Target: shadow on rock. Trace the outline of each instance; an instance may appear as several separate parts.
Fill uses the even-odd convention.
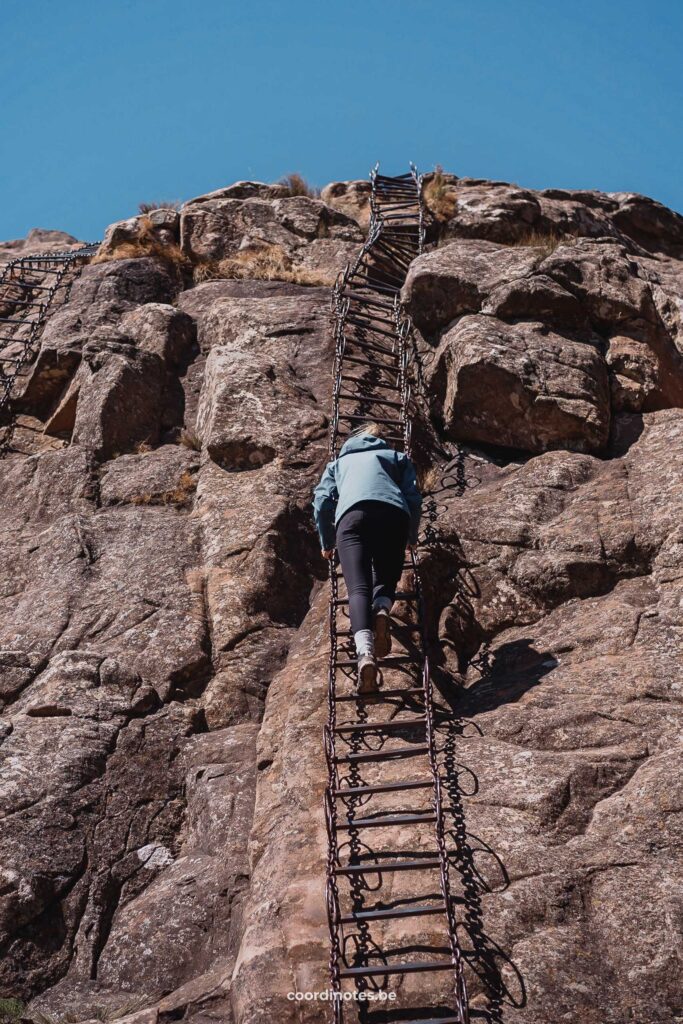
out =
[[[481,673],[479,680],[458,694],[458,707],[464,716],[471,717],[477,714],[494,710],[504,704],[515,702],[557,666],[557,659],[549,652],[540,652],[531,646],[531,640],[524,638],[500,645],[493,653],[486,644],[469,665]]]

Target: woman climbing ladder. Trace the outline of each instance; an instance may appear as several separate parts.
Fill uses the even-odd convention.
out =
[[[350,620],[358,658],[358,691],[367,692],[377,688],[377,659],[386,656],[391,648],[390,611],[402,569],[406,547],[416,545],[421,512],[422,497],[418,489],[414,465],[408,456],[393,449],[381,436],[380,427],[369,422],[356,430],[342,446],[338,458],[328,463],[314,492],[313,509],[324,558],[332,559],[336,545],[348,593]]]

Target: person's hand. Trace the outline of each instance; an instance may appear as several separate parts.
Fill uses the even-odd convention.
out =
[[[406,549],[412,553],[416,553],[417,551],[417,544],[414,544],[408,543],[406,547]]]
[[[330,549],[323,549],[322,554],[323,558],[327,560],[332,560],[334,553],[334,548]]]

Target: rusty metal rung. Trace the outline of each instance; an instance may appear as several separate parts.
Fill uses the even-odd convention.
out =
[[[400,698],[420,696],[424,697],[424,687],[415,687],[384,690],[380,687],[378,690],[367,693],[358,693],[343,695],[336,695],[334,699],[337,702],[341,702],[345,703],[366,700],[371,700],[379,703],[385,700],[398,697]]]
[[[351,764],[387,760],[395,760],[407,757],[418,756],[422,756],[429,753],[429,744],[420,744],[412,747],[402,747],[385,750],[373,751],[368,750],[357,753],[335,756],[333,759],[336,764],[347,763]]]
[[[340,726],[336,726],[334,731],[338,733],[350,733],[377,730],[382,731],[393,728],[410,727],[414,725],[419,725],[424,726],[427,721],[424,717],[408,719],[394,719],[384,722],[374,722],[346,723]]]
[[[349,290],[342,291],[342,296],[348,299],[379,308],[394,310],[394,304],[372,297],[360,295]]]
[[[375,396],[366,396],[358,394],[354,395],[344,393],[340,393],[336,396],[339,401],[344,400],[392,407],[397,408],[403,408],[403,403],[397,402],[391,400],[379,398]]]
[[[417,598],[417,593],[414,591],[409,591],[405,592],[397,592],[395,598],[395,602],[411,600]],[[348,598],[337,598],[334,603],[338,605],[346,605],[350,602]]]
[[[340,787],[332,790],[332,795],[336,797],[371,795],[377,793],[392,792],[425,788],[431,789],[434,784],[433,779],[422,779],[404,781],[392,783],[387,783],[370,786],[348,787]]]
[[[430,870],[440,867],[441,862],[439,857],[428,857],[420,860],[386,861],[382,863],[372,863],[338,866],[334,867],[335,874],[346,875],[355,875],[371,873],[376,874],[381,874],[385,872],[391,872],[409,870]]]
[[[392,964],[388,963],[384,966],[344,968],[340,969],[340,977],[363,977],[392,974],[403,974],[443,970],[455,970],[454,964],[450,961],[420,961],[396,963]]]
[[[424,823],[434,823],[436,820],[436,815],[433,811],[426,813],[421,813],[398,815],[388,815],[384,817],[370,818],[358,818],[354,820],[338,822],[337,828],[345,830],[352,830],[356,828],[381,827],[388,827]]]
[[[341,924],[354,924],[362,921],[379,920],[387,920],[423,916],[430,916],[445,913],[446,909],[445,900],[432,905],[421,905],[409,907],[385,908],[352,912],[339,918]]]
[[[417,660],[409,655],[400,655],[396,656],[389,656],[385,658],[377,660],[379,668],[390,668],[394,665],[415,664]],[[355,658],[350,660],[340,660],[336,661],[336,668],[347,668],[356,667],[357,663]]]

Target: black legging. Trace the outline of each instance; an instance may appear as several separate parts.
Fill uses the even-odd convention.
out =
[[[384,597],[394,600],[396,586],[401,575],[410,524],[409,516],[404,510],[387,502],[370,500],[359,502],[342,515],[336,529],[336,544],[349,596],[349,608],[352,632],[372,628],[371,613],[373,599]]]

